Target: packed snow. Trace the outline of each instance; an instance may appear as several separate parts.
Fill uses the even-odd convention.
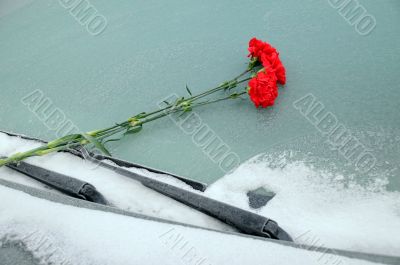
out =
[[[380,180],[367,186],[343,181],[344,177],[338,173],[322,171],[300,161],[290,161],[283,153],[278,164],[266,156],[259,156],[241,165],[237,170],[216,182],[206,190],[205,195],[271,218],[294,237],[295,242],[320,247],[326,247],[371,253],[399,256],[400,250],[400,193],[385,191],[385,182]],[[157,223],[51,203],[40,199],[33,199],[28,195],[2,187],[0,206],[0,237],[11,236],[17,238],[23,238],[27,230],[54,236],[54,243],[74,258],[80,255],[88,255],[93,258],[93,262],[103,260],[102,264],[134,264],[135,258],[149,254],[149,264],[161,260],[166,264],[172,263],[177,257],[164,258],[175,251],[163,245],[160,235],[172,229],[170,225]],[[149,189],[134,181],[103,168],[96,167],[91,163],[66,153],[58,153],[42,157],[29,158],[29,162],[84,180],[92,184],[116,207],[130,211],[161,218],[219,230],[234,231],[233,228]],[[240,258],[230,260],[230,264],[259,263],[271,259],[283,265],[283,257],[288,264],[313,264],[317,262],[316,252],[306,254],[304,250],[291,248],[252,239],[246,239],[198,229],[175,226],[176,231],[188,238],[195,249],[205,254],[210,264],[222,264],[221,257],[234,257],[240,248]],[[0,133],[0,156],[6,156],[38,146],[37,142],[26,140]],[[256,210],[249,208],[247,192],[261,187],[277,194],[266,206]],[[9,169],[2,167],[0,171],[0,178],[42,189],[50,190],[43,185]],[[156,178],[186,189],[192,188],[169,176],[151,173],[142,169],[130,169],[139,171],[149,177]],[[346,259],[345,264],[358,264],[356,260]],[[28,242],[28,249],[35,249],[35,242]],[[224,255],[215,250],[224,245]],[[57,212],[56,216],[47,214],[50,212]],[[36,253],[40,256],[47,253]]]
[[[22,192],[13,190],[5,187],[0,187],[2,198],[0,205],[0,235],[7,241],[23,241],[27,250],[32,252],[43,264],[83,265],[96,264],[116,265],[121,264],[198,264],[206,265],[219,264],[283,264],[301,264],[316,265],[322,262],[336,262],[331,264],[366,265],[373,263],[339,256],[333,251],[322,253],[282,245],[266,241],[182,226],[156,222],[109,213],[68,206],[36,198]]]
[[[270,165],[255,158],[242,165],[233,173],[223,178],[207,189],[206,195],[251,211],[246,198],[246,192],[259,187],[263,187],[276,193],[275,197],[264,207],[257,212],[275,220],[293,236],[296,242],[312,245],[319,244],[329,247],[363,252],[376,253],[398,256],[400,255],[400,193],[384,191],[384,182],[378,181],[365,187],[355,183],[345,183],[343,175],[338,175],[316,169],[301,162],[290,162],[281,167],[271,168]]]
[[[143,186],[141,183],[120,175],[110,170],[99,167],[90,162],[67,153],[58,153],[56,154],[51,154],[45,157],[33,157],[28,160],[31,164],[39,165],[48,169],[74,177],[90,183],[95,186],[98,191],[104,195],[111,204],[121,209],[160,218],[188,223],[193,225],[224,230],[234,230],[234,229],[213,218],[192,209],[174,200],[161,195],[157,192]],[[40,146],[40,143],[8,136],[0,133],[0,156],[7,156],[12,153],[19,152],[35,147]],[[32,185],[46,189],[45,186],[33,181],[21,174],[4,167],[0,169],[0,178],[27,185]],[[189,187],[174,178],[158,174],[151,174],[141,169],[130,169],[146,174],[175,185],[189,189]]]

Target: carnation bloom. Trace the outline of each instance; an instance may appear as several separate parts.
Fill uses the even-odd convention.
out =
[[[262,55],[261,57],[261,61],[264,68],[273,70],[275,72],[277,79],[278,83],[282,84],[283,86],[286,82],[286,71],[279,57],[279,53],[274,53],[267,57],[268,56]]]
[[[267,69],[258,73],[254,78],[250,80],[249,85],[249,94],[250,98],[253,102],[257,108],[261,106],[265,108],[274,104],[274,102],[278,95],[277,78],[274,71],[271,69]]]
[[[250,53],[249,52],[249,57],[255,58],[266,68],[272,69],[276,73],[277,81],[281,84],[286,84],[286,72],[284,67],[279,57],[278,51],[268,43],[254,38],[250,40],[248,49]]]
[[[270,54],[277,51],[276,50],[276,49],[266,42],[264,42],[255,38],[254,38],[250,40],[248,49],[250,53],[248,56],[255,57],[259,58],[260,60],[262,54]]]
[[[277,57],[277,58],[272,65],[272,69],[274,70],[277,77],[278,82],[283,85],[286,83],[286,72],[285,68],[282,63],[279,57]]]

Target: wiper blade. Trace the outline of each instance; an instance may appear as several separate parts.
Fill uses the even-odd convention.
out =
[[[133,172],[105,161],[109,157],[100,155],[102,156],[90,156],[85,158],[91,161],[102,167],[107,168],[117,173],[133,179],[140,182],[145,186],[175,200],[180,202],[188,206],[220,220],[235,227],[242,232],[247,234],[288,241],[293,241],[289,234],[282,229],[274,220],[268,218],[239,208],[213,199],[209,198],[197,193],[186,190],[146,176],[138,173]],[[115,158],[109,159],[114,162],[129,163]]]
[[[112,157],[100,155],[99,154],[95,155],[89,152],[85,149],[77,150],[73,149],[69,149],[68,152],[73,153],[71,154],[77,155],[85,159],[89,156],[94,157],[98,160],[108,160],[112,162],[121,167],[128,168],[144,169],[152,173],[158,174],[167,175],[176,179],[190,186],[194,189],[203,192],[207,189],[207,185],[198,181],[191,179],[182,177],[168,172],[162,171],[142,165],[122,160]]]
[[[62,174],[37,166],[22,161],[15,164],[10,164],[6,166],[32,178],[68,195],[85,200],[105,205],[110,205],[105,198],[101,193],[97,191],[95,187],[89,183],[80,180],[66,175]]]
[[[166,172],[155,169],[142,165],[129,162],[122,160],[115,159],[112,157],[107,157],[107,159],[115,163],[120,166],[125,167],[132,167],[137,168],[144,169],[153,173],[160,174],[166,174],[185,183],[193,188],[193,189],[201,191],[206,191],[207,185],[203,183],[190,179],[182,177]],[[82,149],[69,149],[59,152],[66,152],[75,156],[77,156],[85,160],[87,156],[94,156],[84,148]],[[41,139],[27,136],[10,132],[4,131],[0,129],[0,132],[12,137],[17,137],[23,139],[40,142],[45,144],[48,142]]]
[[[247,234],[288,241],[293,241],[289,234],[282,229],[274,220],[252,213],[225,203],[208,198],[199,194],[182,189],[145,176],[134,173],[119,166],[126,167],[144,168],[154,173],[167,174],[184,182],[196,190],[203,191],[206,189],[206,185],[198,182],[146,167],[111,157],[82,153],[81,150],[71,149],[65,151],[79,157],[90,160],[104,167],[136,180],[140,182],[144,185],[162,194],[218,219],[235,227],[239,230]],[[81,189],[71,189],[73,191],[72,196],[103,204],[108,204],[104,197],[96,191],[95,187],[88,183],[82,182],[88,186],[82,185],[77,185]],[[45,143],[45,141],[39,139],[16,134],[0,130],[0,132],[4,133],[10,136],[16,136],[25,139],[39,141]],[[102,160],[108,160],[114,162],[118,166],[114,166]],[[68,193],[70,189],[61,188],[64,193]],[[41,181],[52,187],[54,185]],[[63,174],[61,178],[68,177]],[[11,167],[16,165],[8,165]],[[96,195],[88,195],[92,193]]]

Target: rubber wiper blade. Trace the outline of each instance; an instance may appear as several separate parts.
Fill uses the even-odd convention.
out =
[[[85,159],[88,156],[94,157],[98,160],[107,160],[112,162],[121,167],[127,168],[144,169],[152,173],[158,174],[167,175],[176,179],[190,186],[194,189],[203,192],[207,189],[207,185],[204,183],[187,178],[176,175],[173,174],[168,172],[162,171],[142,165],[130,162],[113,157],[106,156],[98,154],[95,155],[91,153],[84,149],[77,151],[73,149],[68,150],[68,151],[75,155],[83,156],[81,157]],[[84,154],[81,152],[85,152],[85,155],[81,155]]]
[[[192,192],[166,183],[159,180],[148,177],[142,174],[136,173],[115,165],[106,162],[106,156],[101,156],[99,160],[94,156],[85,157],[100,166],[111,170],[117,173],[140,182],[145,186],[175,200],[180,202],[190,207],[200,211],[206,214],[214,217],[236,228],[240,231],[247,234],[280,240],[293,241],[289,234],[284,231],[274,220],[268,218],[239,208],[213,199],[207,197],[198,193]]]
[[[190,186],[197,190],[202,191],[206,191],[207,185],[203,183],[190,179],[179,176],[166,172],[151,168],[150,167],[134,163],[105,156],[96,155],[96,158],[101,159],[106,159],[111,161],[122,167],[144,169],[151,172],[158,174],[166,174],[185,183]],[[95,156],[91,153],[84,149],[68,149],[61,152],[66,152],[75,156],[77,156],[85,160],[87,156]],[[4,131],[0,129],[0,132],[12,137],[16,137],[32,141],[36,141],[42,143],[48,143],[41,139],[36,138],[23,135],[10,132]]]
[[[103,195],[99,192],[98,192],[94,186],[87,182],[82,181],[78,179],[59,173],[22,161],[14,164],[8,164],[7,167],[28,176],[53,188],[61,192],[70,196],[89,201],[96,203],[105,205],[109,205],[109,204]]]

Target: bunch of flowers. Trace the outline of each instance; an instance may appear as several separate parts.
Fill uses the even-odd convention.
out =
[[[248,67],[243,73],[232,79],[223,83],[216,87],[193,96],[191,90],[186,86],[189,96],[185,97],[181,97],[172,102],[165,102],[165,107],[149,112],[143,112],[133,116],[126,120],[104,129],[88,132],[68,135],[52,141],[37,148],[24,152],[14,154],[8,158],[0,159],[0,167],[8,164],[17,162],[33,156],[42,156],[49,153],[71,149],[75,149],[82,148],[88,145],[99,150],[107,155],[111,155],[105,146],[105,143],[116,140],[109,137],[117,135],[120,140],[123,136],[140,132],[145,124],[159,119],[172,114],[190,112],[193,108],[231,99],[236,99],[248,93],[251,100],[257,108],[261,106],[265,108],[273,105],[278,95],[278,83],[283,85],[286,81],[286,76],[285,69],[279,57],[279,53],[276,49],[266,42],[254,38],[249,41],[249,52],[250,62]],[[213,99],[210,96],[222,91],[226,93]],[[242,90],[233,90],[242,86]],[[249,85],[243,86],[247,81]]]

